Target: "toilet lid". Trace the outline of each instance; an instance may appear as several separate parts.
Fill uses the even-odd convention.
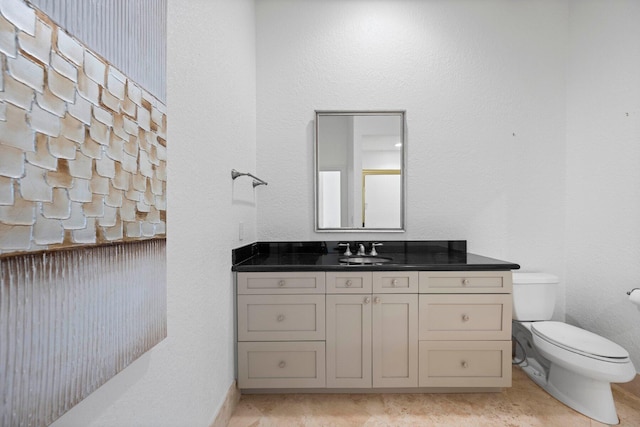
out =
[[[621,346],[605,338],[593,333],[571,325],[562,322],[546,321],[541,322],[534,322],[531,328],[533,333],[557,346],[564,348],[570,351],[590,357],[613,359],[625,359],[629,357],[628,352]]]

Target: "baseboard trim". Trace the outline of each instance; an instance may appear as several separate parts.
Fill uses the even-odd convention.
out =
[[[636,375],[636,376],[632,381],[625,383],[618,383],[614,384],[626,391],[636,396],[636,397],[640,397],[640,375]]]
[[[232,415],[240,399],[241,394],[239,390],[235,381],[231,385],[227,392],[225,399],[217,415],[210,427],[226,427],[229,423]]]

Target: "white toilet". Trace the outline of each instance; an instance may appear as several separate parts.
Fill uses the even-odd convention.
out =
[[[513,272],[513,313],[512,334],[516,342],[516,361],[531,379],[559,401],[593,419],[606,424],[619,424],[613,399],[610,382],[630,382],[637,374],[627,351],[617,344],[605,338],[577,327],[562,322],[550,321],[554,310],[556,289],[558,278],[550,274]]]

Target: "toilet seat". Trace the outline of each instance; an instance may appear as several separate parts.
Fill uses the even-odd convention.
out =
[[[530,329],[535,335],[551,344],[577,354],[594,359],[612,363],[627,363],[629,360],[629,354],[624,348],[613,342],[605,338],[586,330],[561,322],[549,321],[533,322]]]

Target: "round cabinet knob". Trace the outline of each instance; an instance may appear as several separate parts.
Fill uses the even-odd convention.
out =
[[[370,301],[370,297],[366,297],[364,300],[364,304],[369,304],[371,300]]]
[[[351,287],[352,286],[352,282],[351,280],[347,280],[345,284],[346,284],[347,287]]]
[[[398,282],[397,279],[393,279],[391,282],[392,286],[395,287],[396,287]]]
[[[280,322],[284,321],[285,320],[285,316],[282,314],[281,314],[277,316],[277,321]]]
[[[284,361],[280,361],[278,365],[280,369],[281,368],[285,368],[286,366],[286,362]]]
[[[469,321],[470,318],[469,317],[467,314],[463,314],[465,315],[462,315],[462,321],[465,322]]]
[[[464,286],[470,285],[469,284],[470,282],[468,278],[467,280],[466,278],[462,280],[463,287]]]
[[[281,287],[285,286],[285,280],[281,280],[278,282],[278,286]]]
[[[467,367],[468,369],[468,363],[466,361],[462,361],[461,363],[461,367],[466,369]]]
[[[374,299],[374,303],[376,304],[380,303],[380,297],[375,297]]]

